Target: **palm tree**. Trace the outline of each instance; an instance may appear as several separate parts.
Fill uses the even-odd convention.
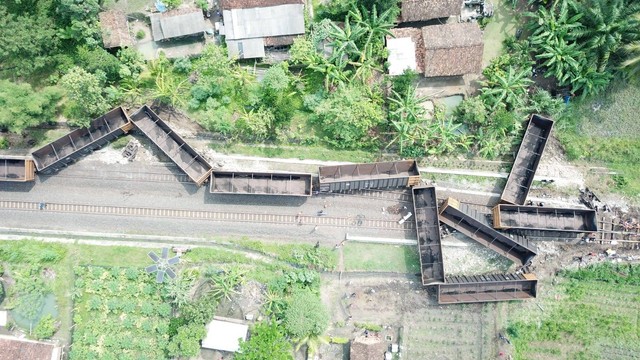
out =
[[[577,38],[584,46],[587,54],[594,54],[598,72],[604,72],[609,65],[611,56],[621,52],[624,46],[640,39],[640,23],[636,15],[640,12],[640,3],[635,0],[584,0],[576,4],[574,11],[583,15],[580,21],[583,26],[575,31]]]
[[[531,33],[530,40],[532,45],[537,46],[559,40],[563,40],[567,41],[573,39],[573,32],[581,27],[579,20],[582,15],[576,14],[571,16],[569,11],[573,6],[573,0],[555,0],[550,8],[541,5],[535,13],[529,12],[524,14],[530,19],[526,27]]]
[[[581,96],[587,96],[599,93],[605,89],[612,78],[611,74],[607,72],[599,72],[594,66],[590,66],[585,63],[580,67],[580,71],[572,75],[572,92],[581,92]]]
[[[392,95],[389,99],[393,109],[390,113],[391,124],[395,131],[395,137],[388,143],[387,148],[396,142],[399,146],[399,152],[402,154],[406,145],[414,144],[421,135],[426,112],[422,104],[428,98],[424,97],[416,97],[415,88],[411,87],[407,87],[406,94],[401,95],[392,89]]]
[[[296,344],[295,351],[299,351],[302,346],[306,346],[306,359],[312,358],[317,353],[319,349],[322,344],[328,344],[330,339],[328,336],[322,335],[311,334],[299,339],[293,339]]]
[[[153,93],[155,99],[163,103],[170,105],[175,108],[177,105],[184,106],[186,103],[186,96],[188,79],[180,80],[169,70],[165,69],[164,67],[160,67],[158,70],[155,81],[155,86],[156,88]]]
[[[523,104],[526,98],[527,89],[534,82],[529,78],[530,74],[530,69],[517,69],[513,66],[509,66],[507,73],[502,74],[495,72],[487,81],[483,82],[483,88],[481,89],[482,97],[490,104],[491,110],[495,110],[500,104],[505,104],[507,110],[512,110]]]
[[[393,36],[390,29],[394,27],[393,8],[388,9],[378,16],[377,7],[374,5],[372,10],[370,13],[366,8],[362,7],[360,11],[354,5],[354,9],[349,11],[349,16],[353,18],[359,26],[360,25],[367,32],[367,36],[362,47],[364,49],[361,53],[360,62],[364,61],[367,55],[371,55],[371,51],[366,51],[364,50],[373,46],[372,41],[375,40],[382,43],[385,36]]]
[[[639,41],[626,45],[624,49],[626,54],[627,54],[626,59],[622,64],[621,67],[629,76],[633,76],[640,73],[640,41]]]
[[[366,32],[366,29],[357,24],[352,25],[349,16],[347,16],[344,23],[344,28],[341,28],[332,22],[329,34],[330,39],[332,40],[331,44],[333,49],[333,54],[345,56],[349,59],[353,59],[361,54],[357,44]]]
[[[569,44],[567,41],[555,38],[552,42],[543,44],[541,46],[542,53],[536,55],[536,59],[544,60],[543,64],[547,69],[545,77],[553,76],[562,84],[566,83],[570,76],[577,71],[580,64],[579,61],[583,53],[579,49],[576,43]]]

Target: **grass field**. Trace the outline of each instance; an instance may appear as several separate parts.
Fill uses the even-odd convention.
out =
[[[637,135],[640,130],[640,124],[637,120],[637,101],[640,97],[640,85],[616,82],[611,85],[609,90],[599,97],[587,99],[579,99],[573,103],[564,116],[557,121],[556,132],[566,151],[568,157],[572,160],[576,160],[585,162],[592,166],[605,166],[620,174],[618,176],[602,179],[595,179],[600,188],[600,192],[615,191],[640,199],[640,170],[637,166],[640,161],[640,139]]]
[[[416,273],[420,271],[419,259],[416,246],[410,246],[352,243],[347,243],[343,249],[345,271],[374,271],[387,272],[410,273]]]
[[[508,332],[515,347],[517,359],[636,359],[640,346],[640,325],[638,321],[640,314],[640,266],[609,266],[604,264],[579,272],[570,272],[561,277],[552,290],[538,299],[544,312],[527,310],[520,306],[508,328]],[[551,284],[543,284],[550,289]]]

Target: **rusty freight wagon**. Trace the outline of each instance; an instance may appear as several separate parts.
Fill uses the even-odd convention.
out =
[[[211,175],[210,188],[210,192],[216,194],[243,194],[266,195],[299,196],[312,196],[312,174],[306,173],[244,172],[213,171]]]
[[[77,129],[46,145],[32,153],[33,158],[38,172],[47,173],[58,170],[81,157],[104,145],[129,131],[132,127],[130,120],[122,107],[118,107],[99,117],[91,121],[89,127]]]
[[[441,241],[440,226],[439,222],[436,192],[435,187],[415,187],[412,189],[418,244],[418,248],[420,259],[422,283],[426,285],[444,281],[444,272]]]
[[[516,240],[494,229],[480,221],[472,209],[466,204],[462,204],[454,198],[448,198],[444,203],[440,209],[440,221],[452,228],[513,261],[517,264],[523,266],[529,263],[532,258],[536,255],[537,251],[534,245],[525,239]]]
[[[23,182],[34,181],[35,177],[35,168],[33,160],[27,157],[10,156],[0,155],[0,181],[17,182]]]
[[[176,133],[154,112],[146,105],[145,105],[131,115],[132,123],[148,138],[184,172],[188,175],[191,180],[200,186],[209,178],[212,168],[202,156],[201,156]]]
[[[355,190],[399,188],[417,185],[420,183],[420,174],[415,160],[408,160],[406,161],[383,162],[359,164],[353,164],[334,166],[324,166],[319,168],[319,191],[324,193],[335,192],[345,192]]]
[[[535,114],[530,117],[528,125],[511,170],[501,197],[501,202],[518,205],[523,205],[529,192],[532,183],[542,155],[545,148],[553,126],[553,121]]]
[[[556,208],[499,204],[493,210],[493,220],[494,228],[504,230],[511,229],[532,230],[562,232],[598,232],[596,210],[584,209]]]
[[[533,274],[517,274],[499,274],[467,276],[450,276],[446,278],[445,284],[438,284],[437,294],[438,304],[444,304],[471,303],[523,300],[536,298],[537,292],[537,277]]]

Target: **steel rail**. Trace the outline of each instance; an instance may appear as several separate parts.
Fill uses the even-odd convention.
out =
[[[137,217],[172,218],[226,222],[241,222],[283,224],[365,228],[400,231],[412,230],[414,227],[410,221],[400,225],[395,220],[369,219],[355,216],[349,217],[314,216],[310,215],[251,213],[180,209],[114,206],[64,203],[43,203],[33,202],[0,200],[0,209],[7,210],[42,212],[67,213]]]

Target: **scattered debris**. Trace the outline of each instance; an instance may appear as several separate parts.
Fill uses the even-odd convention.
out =
[[[122,152],[122,156],[129,161],[132,161],[135,157],[138,151],[140,145],[137,140],[133,139],[134,140],[130,140],[123,150]]]

